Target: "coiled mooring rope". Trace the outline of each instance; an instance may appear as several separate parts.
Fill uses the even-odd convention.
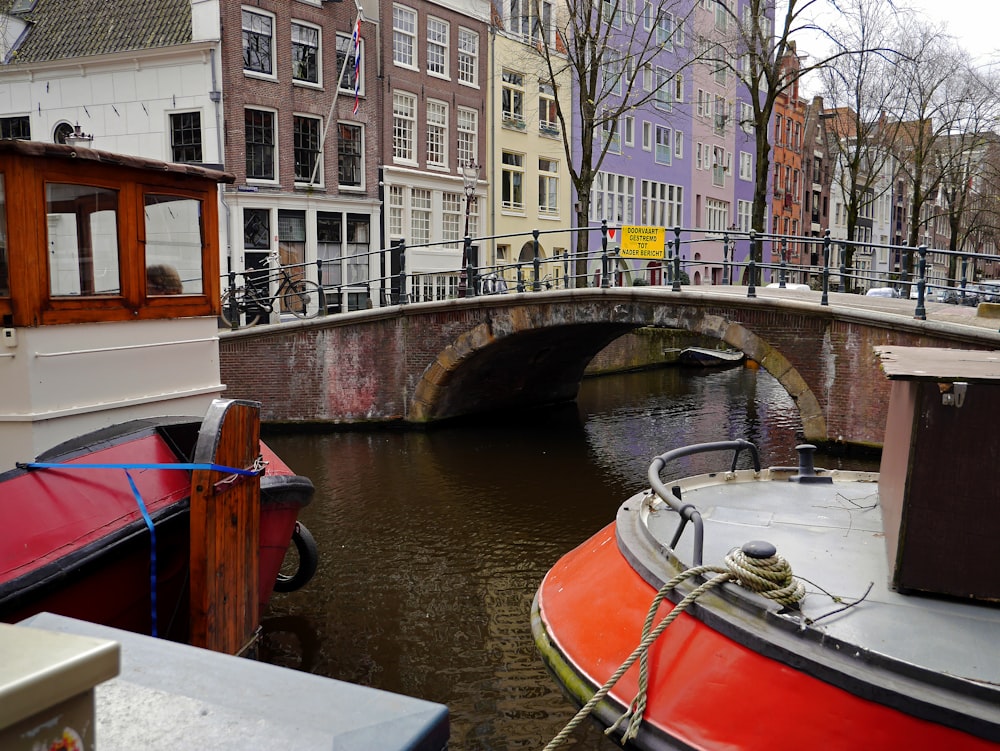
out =
[[[628,710],[604,732],[609,735],[616,730],[627,720],[628,726],[621,740],[623,745],[637,736],[645,709],[648,686],[648,650],[664,630],[700,596],[723,583],[730,581],[785,606],[799,602],[805,596],[805,586],[794,578],[790,565],[769,543],[748,543],[741,548],[734,549],[725,558],[725,566],[704,565],[690,568],[674,577],[662,586],[652,601],[643,626],[641,641],[616,671],[555,737],[546,746],[544,751],[552,751],[562,745],[570,735],[605,697],[611,689],[636,661],[640,660],[639,689]],[[708,573],[717,574],[687,594],[654,628],[652,624],[661,603],[676,586],[690,578]]]

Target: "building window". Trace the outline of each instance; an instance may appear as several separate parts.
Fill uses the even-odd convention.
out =
[[[474,31],[460,26],[458,38],[458,78],[459,82],[471,85],[478,86],[479,35]]]
[[[343,71],[339,85],[339,91],[355,93],[355,73],[354,62],[355,54],[353,36],[345,34],[337,34],[337,68],[338,74]],[[359,41],[357,76],[357,90],[359,95],[364,95],[364,40]],[[346,59],[347,65],[343,67]]]
[[[452,249],[458,248],[462,230],[461,223],[463,194],[450,192],[444,192],[442,196],[442,238],[446,243],[445,247]]]
[[[246,172],[247,179],[274,180],[276,175],[275,164],[275,114],[269,111],[245,109]]]
[[[749,152],[740,152],[739,177],[742,180],[752,180],[753,176],[753,155]]]
[[[510,0],[505,4],[509,14],[506,19],[508,30],[526,39],[530,37],[533,41],[551,44],[553,40],[552,27],[552,3],[545,0]]]
[[[645,121],[643,122],[642,149],[648,151],[652,151],[652,136],[653,128],[652,123]]]
[[[313,182],[314,171],[319,178],[319,172],[316,168],[318,163],[320,135],[320,118],[301,116],[293,116],[293,148],[295,181],[300,182]]]
[[[634,146],[634,116],[627,116],[623,119],[624,127],[624,141],[626,146]]]
[[[415,68],[417,64],[416,55],[416,44],[417,14],[415,10],[399,5],[393,5],[393,63],[404,67]]]
[[[171,160],[178,163],[199,163],[203,161],[201,124],[200,119],[200,112],[185,112],[181,113],[171,113],[170,118]],[[5,131],[3,138],[16,136],[7,136]]]
[[[415,162],[415,146],[414,142],[415,126],[416,96],[410,94],[394,92],[393,97],[393,155],[395,160]]]
[[[634,217],[635,178],[601,171],[595,176],[594,185],[591,191],[590,214],[590,220],[596,222],[607,219],[610,224],[624,225],[633,223]]]
[[[520,154],[504,151],[502,155],[502,208],[523,211],[524,207],[523,198],[524,157]]]
[[[645,226],[655,226],[672,227],[681,226],[683,222],[683,186],[674,185],[646,180],[642,180],[641,185],[641,196],[640,223]]]
[[[447,167],[448,121],[448,107],[446,103],[428,99],[426,107],[427,116],[426,143],[427,150],[426,161],[428,165]]]
[[[505,69],[502,72],[502,119],[504,124],[511,125],[518,128],[524,128],[524,112],[523,108],[524,88],[523,74]]]
[[[363,137],[362,126],[354,124],[338,123],[338,179],[339,185],[349,187],[361,187],[363,183]]]
[[[744,200],[737,200],[737,226],[740,231],[749,232],[751,227],[752,211],[752,202]]]
[[[405,207],[404,205],[403,186],[393,185],[389,187],[389,199],[388,230],[391,237],[403,237],[403,223]]]
[[[5,139],[15,139],[30,140],[31,136],[30,131],[30,122],[28,116],[17,116],[15,117],[6,117],[0,118],[0,138]]]
[[[315,84],[319,84],[319,63],[320,33],[318,28],[293,22],[291,26],[292,37],[291,42],[293,73],[293,79],[297,81]]]
[[[539,82],[539,125],[541,133],[554,136],[559,135],[560,131],[557,112],[557,107],[555,89],[550,83]]]
[[[711,232],[723,233],[727,228],[729,223],[729,204],[718,199],[706,198],[706,229]]]
[[[672,152],[671,139],[671,129],[664,126],[657,125],[655,128],[655,143],[654,158],[656,163],[667,165],[671,164],[671,156]]]
[[[448,65],[449,58],[450,28],[448,22],[428,16],[427,23],[427,72],[431,75],[447,78],[449,74]]]
[[[458,131],[457,156],[459,165],[465,165],[477,160],[478,152],[478,112],[473,109],[459,107],[457,111],[457,127]]]
[[[280,258],[281,265],[288,265],[303,264],[305,257],[305,211],[278,210],[278,234]],[[299,277],[302,273],[302,269],[297,269],[294,274]]]
[[[411,197],[410,227],[412,240],[412,245],[427,245],[431,238],[431,212],[432,206],[431,191],[427,189],[411,188]]]
[[[611,153],[621,153],[621,144],[620,133],[617,127],[617,121],[613,119],[604,119],[601,123],[601,129],[602,143],[607,144],[607,151]]]
[[[250,250],[268,250],[270,246],[270,212],[266,209],[253,209],[245,208],[243,212],[244,222],[244,248]]]
[[[679,158],[677,159],[683,158],[683,150],[684,136],[681,131],[675,130],[674,133],[674,157]]]
[[[673,88],[674,84],[671,72],[665,68],[657,66],[655,70],[655,79],[656,93],[655,106],[659,109],[670,110],[673,97]]]
[[[538,162],[538,174],[539,214],[553,216],[559,214],[558,199],[558,161],[539,157]]]
[[[268,75],[273,75],[273,17],[242,9],[242,36],[244,71]]]

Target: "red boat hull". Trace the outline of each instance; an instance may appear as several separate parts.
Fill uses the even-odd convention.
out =
[[[996,749],[995,744],[954,729],[920,719],[853,694],[765,656],[722,635],[685,612],[665,630],[650,650],[648,702],[638,746],[642,748],[670,748],[762,750],[815,748],[832,749]],[[641,640],[642,626],[656,591],[626,562],[617,545],[614,523],[559,560],[545,577],[536,596],[533,628],[545,662],[578,705],[588,700],[622,664]],[[638,665],[633,665],[610,693],[611,700],[599,708],[598,715],[606,725],[615,720],[638,692]],[[667,601],[658,612],[658,620],[670,612],[672,605]]]
[[[15,470],[0,477],[0,620],[12,622],[46,611],[140,633],[152,633],[150,533],[123,469],[69,469]],[[191,471],[148,468],[129,470],[156,531],[155,585],[157,609],[157,635],[177,641],[188,640],[189,499]],[[301,507],[309,502],[313,488],[307,479],[296,476],[263,442],[260,451],[268,466],[261,482],[259,600],[262,609],[270,598]],[[168,424],[166,430],[149,420],[78,439],[62,456],[59,448],[43,458],[48,463],[158,465],[188,461],[176,444],[197,435],[198,424]]]

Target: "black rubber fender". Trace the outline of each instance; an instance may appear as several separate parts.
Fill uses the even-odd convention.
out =
[[[318,549],[314,538],[305,525],[300,522],[296,522],[291,541],[295,546],[299,559],[298,569],[291,575],[286,575],[279,573],[274,587],[274,591],[286,593],[296,591],[307,584],[315,574],[318,563]]]

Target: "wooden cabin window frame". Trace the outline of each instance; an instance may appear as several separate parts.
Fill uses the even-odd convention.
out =
[[[216,182],[209,177],[164,172],[162,178],[149,172],[110,164],[11,154],[0,157],[0,174],[4,175],[10,296],[0,297],[0,313],[4,325],[25,326],[219,315],[219,237],[208,229],[218,226],[218,192]],[[117,294],[58,296],[51,293],[48,244],[47,185],[55,183],[89,186],[117,191],[117,231],[120,289]],[[144,215],[145,199],[148,194],[177,196],[201,202],[201,255],[202,289],[200,293],[164,296],[146,295],[146,231]]]

